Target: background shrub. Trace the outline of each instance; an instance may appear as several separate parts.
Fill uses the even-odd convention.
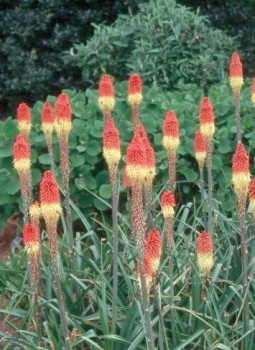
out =
[[[244,69],[245,74],[250,77],[255,74],[254,67],[255,45],[255,4],[253,0],[223,0],[219,1],[203,0],[178,0],[179,3],[195,8],[199,7],[201,14],[207,15],[213,26],[225,31],[229,36],[238,37],[240,51],[242,54],[242,58],[245,62]]]
[[[141,107],[141,119],[147,131],[156,152],[157,168],[157,174],[155,190],[157,191],[165,185],[168,177],[166,154],[162,146],[162,122],[166,111],[170,109],[175,111],[180,123],[180,131],[181,145],[178,151],[177,172],[177,191],[180,203],[190,201],[200,197],[198,185],[198,171],[193,150],[193,140],[194,134],[198,127],[198,112],[203,93],[202,89],[194,84],[179,84],[178,91],[163,92],[161,88],[154,85],[152,87],[144,86],[144,100]],[[71,162],[71,195],[86,217],[99,215],[101,211],[109,211],[108,202],[110,197],[109,176],[102,155],[102,140],[103,120],[97,105],[98,91],[88,88],[85,93],[80,91],[70,90],[64,90],[70,97],[74,116],[73,127],[69,143]],[[212,86],[209,90],[209,95],[215,110],[216,124],[213,159],[213,176],[216,180],[214,186],[214,198],[223,203],[226,209],[230,211],[236,207],[231,187],[231,166],[232,156],[236,146],[236,136],[234,104],[231,90],[227,81]],[[12,166],[12,145],[17,132],[16,121],[10,118],[0,123],[0,184],[1,188],[0,207],[2,215],[1,220],[10,215],[21,205],[17,175]],[[40,116],[43,102],[39,101],[32,107],[33,122],[34,126],[30,136],[32,150],[33,172],[33,180],[36,190],[42,171],[48,168],[50,163],[43,134],[40,129]],[[126,101],[127,95],[127,81],[115,84],[117,100],[114,116],[121,135],[122,143],[122,153],[124,158],[127,145],[132,136],[131,117],[131,111]],[[242,92],[241,111],[244,143],[247,145],[250,159],[254,159],[255,138],[253,121],[254,113],[250,100],[251,94],[249,80]],[[121,189],[120,210],[125,210],[126,196]],[[58,161],[58,142],[54,138],[54,146],[57,163]],[[48,100],[53,104],[56,98],[49,95]]]
[[[83,79],[93,85],[103,73],[111,74],[118,80],[123,80],[132,72],[139,72],[147,85],[155,81],[160,87],[169,88],[175,86],[181,80],[186,83],[195,83],[204,88],[209,83],[219,81],[226,73],[230,55],[236,45],[233,39],[227,36],[221,31],[212,28],[207,18],[199,15],[199,11],[195,13],[182,6],[177,4],[172,0],[158,0],[140,5],[140,10],[137,14],[121,15],[111,26],[103,25],[96,25],[93,37],[84,44],[75,45],[70,58],[74,66],[78,65],[82,69]]]
[[[92,23],[111,23],[119,13],[127,11],[129,7],[135,11],[140,0],[109,0],[103,1],[88,0],[84,1],[78,0],[73,1],[69,0],[25,0],[17,1],[3,0],[0,4],[0,86],[1,95],[0,111],[5,114],[10,110],[13,112],[15,105],[23,100],[31,103],[46,97],[48,93],[56,94],[66,87],[84,87],[80,71],[77,67],[68,63],[63,64],[63,51],[69,49],[76,43],[87,40],[93,33]]]

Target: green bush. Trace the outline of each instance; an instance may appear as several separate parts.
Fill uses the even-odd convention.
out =
[[[74,46],[71,59],[73,65],[81,67],[84,79],[92,84],[96,82],[102,73],[112,74],[117,80],[124,80],[131,72],[139,72],[143,77],[145,83],[150,84],[155,81],[164,88],[172,88],[180,80],[186,83],[195,83],[203,87],[210,83],[219,81],[225,74],[229,59],[235,45],[234,40],[227,36],[221,31],[212,28],[207,18],[199,15],[199,11],[195,14],[185,7],[177,4],[172,0],[164,0],[152,1],[140,6],[140,10],[137,14],[121,15],[111,26],[103,25],[95,25],[95,31],[93,37],[84,44]]]
[[[193,136],[199,125],[198,120],[198,112],[203,93],[201,89],[193,84],[179,85],[179,90],[164,92],[155,85],[151,87],[144,86],[144,100],[141,107],[141,119],[148,133],[155,150],[157,163],[156,191],[166,183],[168,176],[166,154],[162,146],[162,122],[166,111],[170,109],[175,111],[180,123],[180,133],[181,145],[178,151],[177,172],[177,192],[181,203],[200,198],[198,183],[198,170],[193,151]],[[85,93],[72,90],[64,90],[70,97],[74,116],[72,133],[70,137],[71,195],[75,202],[85,215],[95,215],[102,211],[109,210],[108,202],[110,197],[108,172],[102,156],[102,142],[103,120],[97,104],[98,90],[88,89]],[[213,86],[209,90],[209,95],[215,110],[216,124],[216,132],[214,140],[213,165],[213,176],[216,180],[214,186],[214,198],[223,203],[228,210],[235,208],[231,186],[231,164],[232,156],[236,146],[236,134],[234,104],[231,90],[227,81]],[[0,184],[1,188],[0,205],[1,212],[4,218],[12,213],[14,209],[21,205],[17,175],[12,166],[12,145],[18,131],[15,120],[9,119],[0,122]],[[35,196],[41,176],[42,171],[48,168],[50,163],[43,134],[40,129],[40,115],[43,103],[39,101],[32,107],[33,122],[34,126],[30,136],[32,150],[33,172],[33,182],[35,186]],[[122,153],[124,158],[127,145],[132,136],[131,117],[130,108],[127,103],[127,82],[122,82],[115,85],[117,100],[114,116],[121,135],[122,145]],[[241,110],[243,132],[243,141],[247,146],[252,160],[254,156],[255,136],[253,123],[254,113],[250,100],[250,81],[242,91]],[[125,210],[126,196],[123,189],[121,193],[120,210]],[[54,137],[54,146],[57,164],[58,162],[58,143]],[[49,95],[48,100],[54,103],[55,97]]]
[[[63,63],[64,51],[70,49],[74,44],[87,39],[94,33],[91,23],[111,23],[119,13],[127,11],[129,7],[136,11],[139,0],[131,1],[107,0],[102,2],[93,0],[80,1],[62,0],[46,0],[42,1],[28,0],[17,1],[3,0],[0,5],[0,30],[1,34],[0,43],[0,89],[1,93],[0,110],[5,113],[22,100],[30,102],[45,98],[48,93],[55,94],[67,86],[72,88],[84,86],[79,69],[67,63]]]

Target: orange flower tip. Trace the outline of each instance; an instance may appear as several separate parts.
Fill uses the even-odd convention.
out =
[[[229,75],[230,85],[234,92],[239,92],[243,84],[243,76],[242,65],[239,54],[236,52],[232,55],[231,59],[229,71]]]
[[[207,232],[203,231],[198,234],[197,241],[197,264],[201,272],[207,277],[209,273],[213,267],[214,264],[213,259],[213,244],[211,235]]]
[[[166,114],[163,123],[163,146],[169,154],[170,153],[175,153],[180,144],[179,137],[179,123],[174,111],[169,110]]]
[[[36,201],[34,202],[30,205],[29,211],[30,217],[32,222],[36,221],[40,221],[39,220],[41,216],[41,210],[39,202]]]
[[[204,97],[202,100],[199,111],[200,129],[200,131],[204,138],[206,142],[211,142],[213,136],[215,132],[214,118],[215,120],[213,108],[211,104],[210,100],[208,97]]]
[[[42,131],[43,131],[45,135],[50,135],[53,133],[54,129],[54,122],[53,111],[49,101],[46,101],[43,106],[41,115],[42,127]]]
[[[251,182],[251,183],[249,187],[249,194],[250,200],[255,200],[255,180],[254,178]]]
[[[159,230],[155,229],[153,229],[149,231],[145,240],[145,249],[144,253],[146,257],[150,260],[151,265],[153,274],[156,274],[157,271],[159,266],[161,255],[161,244],[162,246],[161,240],[161,236]]]
[[[194,138],[194,145],[195,157],[198,163],[200,168],[203,168],[206,157],[206,143],[204,138],[201,132],[199,131],[197,131]]]
[[[40,185],[40,199],[41,205],[44,204],[48,205],[49,204],[53,204],[60,203],[60,196],[59,191],[58,184],[54,176],[51,171],[45,171],[42,179]]]
[[[134,74],[130,76],[128,83],[128,101],[131,106],[138,105],[140,104],[143,98],[142,93],[142,82],[140,77],[138,74]]]
[[[255,180],[254,178],[251,182],[250,186],[249,187],[249,196],[250,202],[251,212],[254,218],[255,216]]]
[[[31,120],[31,114],[29,106],[25,103],[20,103],[17,109],[17,116],[18,128],[21,134],[25,135],[27,138],[29,134],[32,127]]]
[[[38,255],[38,254],[40,250],[40,238],[39,233],[35,225],[31,224],[25,224],[23,228],[23,240],[24,246],[29,256],[30,255]]]
[[[249,160],[249,158],[242,143],[240,141],[237,146],[236,150],[233,156],[232,163],[232,182],[237,196],[246,196],[248,192],[248,189],[250,181]]]
[[[137,128],[136,126],[136,131],[139,135],[141,139],[142,139],[146,154],[146,159],[147,163],[145,171],[146,173],[146,178],[147,182],[151,183],[153,180],[156,174],[156,166],[155,155],[154,150],[149,141],[148,135],[147,134],[142,124],[138,124]]]
[[[72,128],[72,110],[69,98],[67,94],[61,93],[58,97],[55,103],[55,120],[54,125],[58,138],[67,138]]]
[[[131,182],[131,184],[140,184],[144,182],[146,177],[146,174],[148,170],[147,167],[148,163],[147,165],[146,149],[145,149],[143,141],[140,135],[139,130],[136,130],[134,136],[127,149],[127,161],[126,172]]]
[[[108,114],[112,112],[115,106],[114,89],[112,82],[109,76],[108,75],[104,75],[101,79],[99,85],[99,96],[98,100],[99,106],[102,112],[106,114]]]
[[[176,203],[174,193],[171,191],[164,191],[161,196],[161,208],[164,219],[172,219],[174,216],[174,210]]]
[[[107,118],[106,123],[103,134],[103,155],[107,163],[109,168],[116,168],[119,162],[121,157],[120,144],[120,139],[119,132],[114,123],[114,120],[110,117],[111,118]]]
[[[30,152],[30,148],[28,143],[26,140],[25,136],[21,134],[17,135],[17,136],[13,146],[13,156],[14,160],[13,163],[14,167],[18,173],[19,174],[27,174],[31,167]]]

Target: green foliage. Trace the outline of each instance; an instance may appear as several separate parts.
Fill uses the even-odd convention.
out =
[[[234,41],[220,30],[212,29],[207,18],[192,12],[185,7],[177,4],[172,0],[162,0],[156,1],[152,0],[140,6],[140,10],[137,14],[121,15],[111,26],[103,25],[95,25],[95,31],[93,37],[84,44],[75,45],[73,50],[71,59],[74,65],[81,67],[84,79],[92,84],[97,81],[102,73],[109,73],[119,80],[123,80],[132,72],[140,72],[146,84],[156,81],[159,86],[166,88],[172,88],[181,80],[187,83],[195,83],[203,87],[209,83],[219,81],[224,75],[234,46]]]
[[[242,272],[240,254],[239,227],[235,213],[230,219],[222,213],[224,207],[216,206],[213,215],[218,220],[215,224],[214,247],[215,266],[210,275],[209,283],[205,282],[196,265],[196,253],[195,239],[200,226],[201,208],[194,203],[187,203],[179,207],[176,213],[173,248],[174,273],[173,278],[175,299],[171,305],[169,285],[169,269],[166,250],[164,250],[159,271],[159,282],[157,289],[164,319],[169,349],[219,349],[238,350],[243,337],[243,322],[240,316],[243,301],[241,281]],[[68,258],[65,236],[59,237],[59,245],[61,278],[70,330],[76,329],[77,336],[73,339],[74,349],[78,349],[82,346],[89,349],[110,350],[114,343],[117,350],[147,350],[142,322],[144,321],[140,306],[140,297],[136,282],[134,254],[135,250],[126,221],[119,215],[120,239],[118,301],[118,309],[117,336],[111,333],[112,274],[110,267],[112,263],[112,230],[106,223],[102,228],[107,238],[100,241],[97,235],[83,215],[79,213],[82,223],[81,232],[76,233],[74,261]],[[39,348],[39,339],[33,325],[33,296],[28,284],[29,273],[26,254],[21,246],[10,258],[7,262],[0,262],[0,277],[1,301],[0,318],[9,316],[7,323],[12,331],[8,333],[3,327],[0,331],[1,343],[6,345],[3,349],[32,350],[53,348],[58,349],[63,346],[62,330],[59,326],[59,312],[54,291],[45,232],[42,233],[43,261],[41,267],[41,294],[40,300],[42,336]],[[249,343],[248,349],[253,349],[254,339],[254,310],[255,301],[253,277],[254,273],[254,239],[252,233],[254,226],[248,225],[249,274],[250,332],[246,335]],[[150,304],[156,349],[165,349],[160,331],[158,316],[152,291],[150,297]],[[72,293],[71,281],[78,283],[79,292],[75,297]],[[70,273],[75,262],[77,269],[77,274]],[[163,227],[162,221],[158,215],[157,226]],[[176,345],[172,342],[175,331]],[[158,197],[154,202],[154,206],[158,206]]]
[[[178,0],[179,3],[197,8],[199,6],[201,13],[208,16],[213,26],[226,32],[228,35],[236,37],[239,43],[241,57],[245,63],[244,66],[244,71],[247,76],[252,77],[254,74],[254,66],[255,44],[255,23],[254,0],[224,0],[220,1],[202,0]]]
[[[157,166],[156,189],[167,181],[168,174],[166,154],[162,146],[162,121],[167,110],[171,109],[176,112],[180,125],[180,138],[181,144],[178,150],[177,173],[177,188],[181,203],[200,197],[198,183],[198,170],[193,151],[193,140],[195,132],[198,128],[198,115],[199,107],[203,94],[202,90],[194,84],[179,84],[179,91],[169,91],[165,93],[155,85],[151,87],[144,86],[143,91],[144,99],[141,106],[141,120],[145,127],[156,153]],[[72,90],[64,90],[70,97],[74,115],[73,126],[69,142],[71,174],[71,195],[85,215],[95,215],[99,211],[109,211],[108,203],[110,198],[108,173],[102,154],[102,143],[103,119],[97,105],[98,90],[87,89],[85,93]],[[235,203],[231,188],[231,160],[236,146],[236,137],[234,103],[233,96],[227,81],[213,86],[208,91],[215,111],[216,125],[216,132],[214,140],[213,165],[214,187],[214,197],[225,205],[231,212],[235,207]],[[17,175],[12,166],[12,145],[18,131],[15,120],[8,119],[0,122],[0,178],[1,192],[0,203],[2,219],[12,214],[14,208],[22,210]],[[37,195],[38,184],[41,178],[42,171],[49,168],[50,161],[47,152],[45,140],[40,127],[40,116],[43,103],[38,101],[32,108],[33,122],[34,126],[30,138],[32,151],[33,171],[32,171],[35,196]],[[126,148],[132,137],[131,114],[130,108],[127,103],[127,82],[115,84],[116,96],[116,107],[114,111],[114,117],[121,136],[123,160],[125,155]],[[254,110],[250,102],[251,92],[249,80],[242,91],[241,108],[243,139],[252,160],[254,156],[255,136],[253,130]],[[58,164],[58,140],[53,138],[55,159]],[[48,100],[54,103],[55,97],[49,95]],[[101,202],[94,194],[103,198],[106,202]],[[125,195],[121,192],[121,199]],[[122,210],[126,206],[122,203]]]
[[[117,17],[118,13],[125,12],[129,7],[135,10],[140,0],[130,1],[108,0],[103,2],[92,0],[81,1],[63,0],[28,0],[16,1],[5,0],[0,3],[0,30],[1,34],[0,43],[0,72],[1,110],[5,112],[7,108],[11,108],[23,99],[27,101],[35,101],[46,97],[49,92],[54,94],[67,86],[75,87],[84,86],[79,70],[67,63],[63,65],[63,52],[82,40],[86,40],[94,33],[90,22],[99,23],[103,22],[110,23]]]

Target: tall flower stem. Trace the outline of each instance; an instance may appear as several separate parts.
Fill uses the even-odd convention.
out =
[[[145,231],[145,227],[143,215],[143,208],[142,187],[138,184],[132,184],[132,197],[134,206],[134,210],[136,214],[135,219],[134,225],[133,225],[136,232],[136,247],[138,255],[138,262],[140,270],[141,286],[142,297],[143,309],[144,312],[146,329],[145,330],[146,334],[146,338],[148,350],[155,350],[153,334],[152,326],[149,307],[148,289],[146,283],[146,277],[144,259],[144,247]]]
[[[172,191],[174,191],[175,187],[176,177],[176,154],[174,153],[168,153],[168,160],[169,178],[169,189]]]
[[[207,229],[209,233],[213,234],[213,217],[212,213],[213,213],[212,194],[213,189],[212,170],[212,147],[210,142],[208,145],[207,143],[207,156],[206,160],[207,164],[208,182],[208,229]]]
[[[139,106],[138,104],[134,104],[132,107],[132,119],[133,129],[135,132],[135,130],[139,123]]]
[[[118,218],[118,202],[117,187],[117,183],[116,172],[114,172],[110,177],[111,181],[111,185],[112,207],[112,220],[113,242],[113,288],[112,311],[112,333],[115,334],[116,332],[117,310],[118,284],[118,249],[119,241]]]
[[[165,347],[166,350],[169,350],[168,342],[167,338],[166,333],[163,316],[161,309],[160,303],[158,295],[157,288],[156,284],[155,277],[153,277],[153,282],[152,286],[154,297],[154,299],[155,303],[159,318],[159,321],[163,336],[164,337]]]
[[[63,331],[65,344],[65,350],[70,350],[72,349],[71,340],[69,335],[67,317],[65,309],[65,305],[63,296],[61,286],[59,271],[57,259],[57,254],[56,256],[55,252],[51,252],[51,258],[52,264],[53,276],[56,294],[57,296],[59,311],[60,315],[61,323],[63,327]]]
[[[237,130],[237,142],[240,142],[241,140],[241,126],[240,109],[240,94],[236,93],[234,93],[235,107],[236,124]]]
[[[173,226],[173,222],[172,218],[169,218],[165,220],[165,226],[167,243],[168,253],[169,272],[170,290],[170,305],[174,305],[174,294],[175,296],[174,289],[174,282],[173,263],[173,259],[172,240]],[[171,314],[172,335],[173,346],[177,346],[176,333],[176,321],[175,323],[176,315],[175,310],[171,308],[170,314]]]
[[[246,293],[248,285],[247,262],[247,253],[246,232],[246,200],[242,200],[240,197],[238,205],[239,207],[240,223],[241,245],[242,272],[242,273],[243,295],[245,299],[244,302],[243,313],[244,331],[244,335],[249,329],[249,306],[248,293],[246,296]],[[243,340],[242,345],[242,349],[245,350],[248,348],[247,340],[248,340],[246,336]]]
[[[73,230],[71,214],[70,196],[69,181],[70,176],[69,157],[68,142],[64,139],[60,139],[60,150],[61,170],[63,179],[64,189],[65,202],[66,218],[67,228],[68,234],[68,238],[69,256],[72,257],[74,248]]]
[[[203,219],[204,223],[204,227],[206,227],[207,223],[206,213],[205,202],[205,191],[204,186],[205,186],[204,182],[203,169],[200,169],[199,172],[200,172],[199,183],[200,190],[201,194],[202,206]]]

